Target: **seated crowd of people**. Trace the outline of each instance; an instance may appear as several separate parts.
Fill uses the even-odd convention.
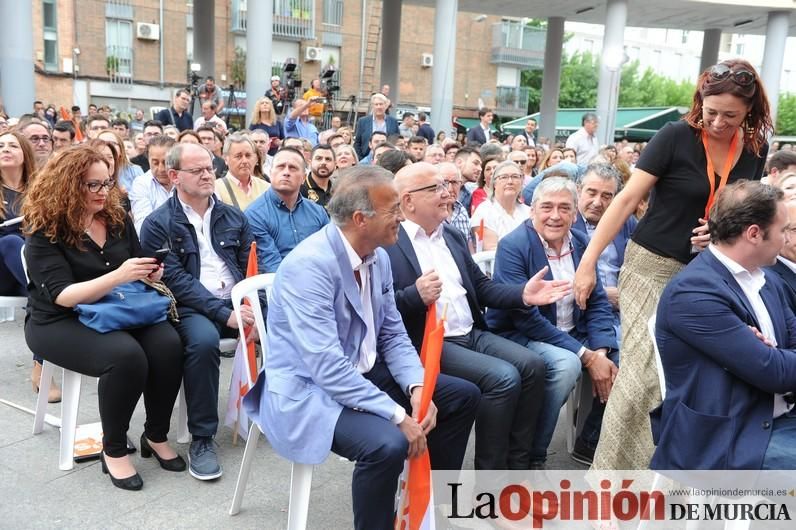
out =
[[[672,140],[654,138],[646,148],[623,141],[602,148],[596,143],[597,116],[585,113],[582,127],[561,145],[537,138],[535,119],[521,133],[499,141],[491,127],[493,112],[485,107],[463,143],[434,134],[424,114],[404,113],[401,122],[389,115],[390,100],[380,92],[371,97],[371,110],[353,129],[334,117],[331,128],[318,132],[311,109],[321,98],[298,98],[291,106],[267,96],[256,102],[253,122],[245,130],[229,131],[212,101],[202,101],[202,117],[194,121],[187,111],[187,92],[178,90],[170,107],[148,122],[136,113],[137,126],[99,112],[53,123],[33,113],[0,130],[0,171],[3,220],[25,219],[0,231],[0,294],[29,295],[26,338],[34,357],[33,390],[38,390],[42,359],[98,378],[103,437],[103,468],[118,488],[139,489],[144,485],[125,449],[129,420],[142,393],[147,417],[141,437],[141,456],[155,456],[163,468],[211,481],[223,474],[213,440],[218,431],[219,339],[239,334],[230,298],[233,286],[244,278],[253,240],[260,273],[278,273],[267,307],[264,371],[243,403],[278,453],[299,463],[321,463],[331,451],[356,461],[353,486],[355,527],[392,527],[394,485],[406,459],[428,449],[433,469],[461,469],[473,424],[476,470],[544,469],[560,410],[579,381],[590,381],[594,398],[571,457],[598,468],[705,468],[772,468],[794,466],[794,454],[778,440],[775,455],[758,438],[775,434],[779,415],[790,417],[796,385],[796,351],[776,349],[796,347],[796,208],[796,152],[742,154],[729,185],[718,191],[713,213],[687,229],[694,252],[671,266],[673,274],[686,267],[662,294],[657,334],[669,389],[652,422],[623,429],[612,422],[632,405],[619,379],[633,377],[625,358],[647,330],[648,315],[628,318],[620,270],[638,258],[636,247],[657,250],[648,241],[677,170],[677,155],[660,162]],[[166,285],[176,306],[173,318],[144,328],[98,333],[80,323],[72,308],[95,301],[122,283],[141,279]],[[440,377],[428,416],[416,415],[424,382],[420,358],[427,307],[446,315]],[[167,442],[171,409],[183,381],[192,438],[186,463]],[[721,387],[727,396],[743,393],[744,418],[768,432],[749,433],[718,405],[694,412],[692,391],[704,402]],[[659,443],[630,458],[608,456],[618,438],[633,436],[635,428]],[[712,71],[700,77],[705,139],[726,129],[710,130],[711,84],[727,80]],[[723,300],[713,272],[698,268],[711,267],[736,280],[744,300]],[[701,372],[688,370],[690,358],[702,354],[718,387],[693,390]],[[472,255],[494,250],[494,271],[483,272]],[[678,448],[678,436],[693,435],[696,425],[703,438],[691,448]],[[768,187],[758,183],[764,165],[747,170],[744,156],[765,161]],[[671,136],[692,125],[685,120],[658,133]],[[717,314],[710,337],[698,317]],[[730,446],[736,438],[755,447],[749,454]],[[732,96],[756,109],[756,95]],[[755,353],[751,369],[741,358],[746,348]],[[251,308],[242,308],[243,325],[253,324]],[[170,250],[161,264],[152,256],[164,247]],[[718,431],[728,438],[724,445],[711,444]],[[22,244],[30,281],[22,267]]]

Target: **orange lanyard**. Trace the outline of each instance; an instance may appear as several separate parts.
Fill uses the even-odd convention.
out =
[[[735,159],[736,151],[738,147],[738,137],[737,130],[732,139],[727,157],[725,161],[723,171],[720,177],[720,182],[717,189],[715,185],[715,170],[712,159],[708,150],[708,140],[706,131],[702,130],[702,140],[707,162],[707,176],[710,188],[710,192],[707,203],[705,208],[704,219],[708,219],[710,210],[715,200],[715,194],[723,188],[727,181]]]

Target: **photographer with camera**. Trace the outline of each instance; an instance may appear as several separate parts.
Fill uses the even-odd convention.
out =
[[[284,122],[285,139],[291,137],[307,139],[313,147],[318,144],[318,131],[315,125],[309,121],[309,110],[312,104],[321,104],[325,103],[325,98],[314,97],[309,99],[296,99],[293,103],[292,110]]]
[[[326,97],[326,92],[322,87],[320,79],[313,79],[311,83],[311,87],[305,92],[302,98],[306,101],[314,100],[313,101],[309,108],[309,115],[313,118],[316,123],[320,123],[323,117],[323,113],[327,102]]]
[[[206,78],[205,84],[198,88],[198,97],[202,106],[208,101],[212,102],[215,106],[215,113],[219,115],[226,104],[221,96],[219,88],[216,86],[214,78],[211,75]]]
[[[265,92],[264,96],[270,99],[273,105],[274,110],[276,114],[281,116],[285,107],[286,89],[280,85],[281,80],[280,77],[275,75],[271,77],[271,87]]]

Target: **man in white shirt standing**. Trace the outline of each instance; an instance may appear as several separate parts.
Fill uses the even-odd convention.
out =
[[[596,136],[596,132],[599,124],[597,115],[592,112],[587,112],[582,117],[582,127],[568,137],[566,143],[566,147],[576,150],[576,158],[579,165],[586,166],[590,163],[593,158],[599,154],[599,141]]]
[[[131,205],[131,212],[136,230],[140,236],[142,224],[147,216],[169,198],[174,188],[166,166],[166,160],[168,152],[176,143],[172,138],[164,135],[160,135],[151,139],[148,145],[147,153],[150,169],[145,173],[135,178],[129,192],[129,198]]]
[[[240,211],[217,200],[214,195],[215,176],[210,152],[202,144],[177,144],[167,155],[168,173],[177,192],[148,216],[141,229],[141,248],[150,255],[160,248],[172,249],[165,259],[163,280],[172,292],[177,302],[180,321],[175,326],[185,347],[184,373],[183,377],[188,413],[188,427],[192,437],[189,453],[189,473],[198,480],[211,480],[221,476],[222,470],[217,457],[213,438],[218,428],[218,396],[220,359],[219,342],[221,337],[234,337],[237,333],[238,322],[233,311],[230,297],[233,286],[244,278],[253,237],[247,220]],[[254,322],[252,310],[244,305],[242,314],[244,325],[250,325]]]
[[[478,110],[479,124],[469,129],[467,133],[467,141],[481,145],[486,143],[492,138],[491,126],[494,116],[493,110],[484,107]]]

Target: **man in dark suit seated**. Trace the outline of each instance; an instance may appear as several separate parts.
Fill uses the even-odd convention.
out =
[[[782,280],[785,285],[785,290],[791,310],[796,313],[796,203],[787,203],[788,219],[788,225],[786,229],[786,238],[775,264],[766,269],[772,271]]]
[[[335,184],[335,193],[327,207],[333,222],[301,242],[281,262],[269,300],[264,368],[243,404],[279,454],[297,463],[320,464],[332,452],[355,461],[352,485],[354,527],[362,530],[393,529],[395,491],[406,458],[421,455],[428,447],[432,469],[459,470],[462,464],[480,393],[473,383],[440,374],[427,417],[418,418],[424,371],[395,307],[389,258],[381,247],[394,244],[402,217],[392,173],[377,166],[358,166],[344,170]]]
[[[534,463],[539,467],[543,465],[561,408],[576,384],[582,370],[586,369],[596,392],[594,402],[583,429],[575,444],[573,459],[590,465],[598,441],[604,409],[616,374],[619,355],[610,304],[599,279],[584,311],[577,306],[571,294],[557,302],[539,307],[514,309],[510,311],[489,308],[486,320],[494,330],[541,355],[546,365],[544,407],[537,423],[533,449]],[[577,212],[577,188],[571,180],[560,177],[553,177],[542,181],[535,190],[531,206],[531,217],[499,242],[496,254],[494,278],[496,282],[513,284],[531,277],[547,267],[546,279],[571,281],[588,243],[585,234],[570,230]]]
[[[538,276],[515,285],[497,285],[487,278],[471,258],[465,239],[458,230],[446,223],[449,193],[437,166],[422,162],[402,168],[395,176],[405,220],[401,224],[397,244],[386,249],[391,262],[397,306],[414,346],[419,349],[422,340],[426,307],[436,303],[438,315],[447,307],[441,372],[475,382],[481,390],[482,398],[476,421],[475,469],[529,469],[533,431],[542,403],[544,365],[541,359],[522,346],[491,333],[483,318],[482,307],[514,308],[553,301],[570,292],[569,282],[543,282]]]
[[[758,182],[738,181],[721,190],[712,209],[708,225],[712,243],[668,284],[657,307],[656,336],[666,382],[666,394],[663,403],[651,413],[653,439],[657,446],[651,462],[651,469],[796,469],[796,416],[794,412],[792,391],[796,389],[796,321],[780,282],[771,281],[771,274],[761,268],[773,264],[784,242],[788,218],[782,191]]]

